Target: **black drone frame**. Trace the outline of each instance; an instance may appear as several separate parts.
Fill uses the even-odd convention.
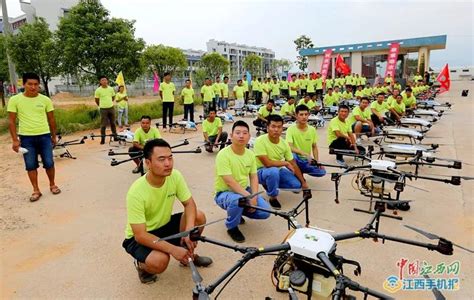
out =
[[[91,140],[95,140],[95,138],[104,138],[109,137],[109,145],[113,144],[111,143],[114,142],[118,142],[119,145],[126,145],[127,141],[126,142],[126,137],[122,135],[116,134],[94,135],[96,134],[92,133],[88,136],[90,136]]]
[[[67,146],[83,144],[85,144],[85,140],[89,137],[85,136],[84,135],[81,139],[77,139],[69,141],[62,141],[62,136],[58,134],[58,139],[56,144],[53,148],[53,150],[56,149],[64,148],[64,153],[59,156],[62,157],[73,159],[77,159],[77,157],[74,157],[71,153],[67,148]]]

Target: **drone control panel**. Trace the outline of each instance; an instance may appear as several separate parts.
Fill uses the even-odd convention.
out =
[[[291,237],[286,241],[290,246],[291,251],[294,253],[308,258],[317,260],[317,253],[323,252],[327,255],[332,249],[335,245],[335,241],[332,235],[326,232],[322,231],[312,228],[297,228]]]
[[[415,138],[422,138],[423,136],[424,135],[420,132],[414,129],[404,128],[384,128],[384,132],[389,135],[393,135],[408,136]]]
[[[428,121],[423,119],[415,118],[401,118],[400,121],[402,124],[413,125],[417,125],[426,127],[430,127],[431,126],[431,122]]]
[[[396,163],[392,161],[384,160],[371,160],[369,164],[370,165],[372,170],[385,171],[389,171],[389,168],[393,168],[392,169],[396,168]]]

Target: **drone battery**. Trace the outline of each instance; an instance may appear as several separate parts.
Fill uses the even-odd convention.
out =
[[[292,288],[304,292],[306,292],[308,288],[308,280],[304,272],[300,270],[296,270],[292,272],[291,271],[289,278],[290,283]]]

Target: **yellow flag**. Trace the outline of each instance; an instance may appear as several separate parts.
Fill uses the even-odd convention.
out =
[[[122,71],[120,71],[115,81],[119,86],[123,85],[124,87],[124,92],[125,94],[127,90],[126,87],[124,77]]]

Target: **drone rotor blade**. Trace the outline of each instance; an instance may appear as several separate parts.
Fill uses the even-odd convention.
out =
[[[195,227],[192,229],[199,228],[211,225],[222,221],[226,220],[226,218],[223,218],[219,219],[209,222],[205,224],[195,226]]]
[[[208,294],[204,291],[201,291],[200,293],[199,291],[198,300],[209,300],[210,298]]]
[[[435,300],[446,300],[445,296],[435,287],[432,290],[432,291],[435,297]],[[430,279],[431,278],[427,275],[425,274],[422,276],[426,279]]]
[[[474,253],[474,250],[469,249],[463,246],[453,243],[452,242],[453,246],[455,246],[470,253]]]
[[[192,259],[190,258],[188,258],[188,260],[192,273],[192,278],[194,283],[197,284],[201,284],[203,280],[202,276],[201,276],[196,267]]]
[[[438,235],[424,231],[415,227],[408,225],[404,224],[404,226],[426,237],[432,240],[441,238]]]
[[[363,199],[354,199],[350,198],[352,199],[345,199],[350,201],[365,202],[381,202],[389,204],[400,204],[412,202],[415,200],[393,200],[379,199],[375,198],[371,200]]]
[[[172,235],[163,238],[159,238],[158,241],[164,241],[172,239],[180,238],[188,236],[193,230],[210,225],[215,223],[220,222],[226,219],[227,218],[223,218],[204,224],[195,226],[189,230],[185,231]]]

